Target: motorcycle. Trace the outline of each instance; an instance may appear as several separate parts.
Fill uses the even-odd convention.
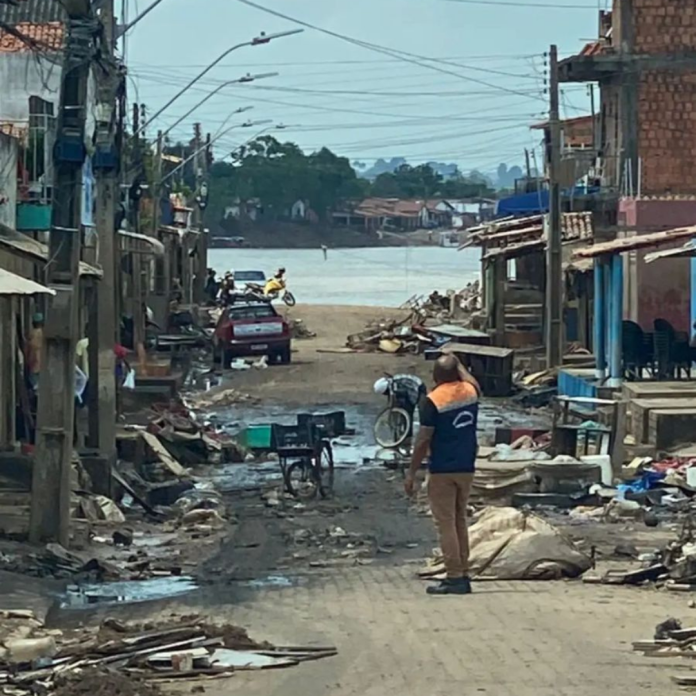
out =
[[[268,293],[263,285],[250,282],[246,284],[247,292],[257,299],[262,299],[271,302],[276,299],[280,298],[287,306],[292,307],[296,305],[296,300],[293,294],[287,289],[285,280],[276,280],[277,288],[273,288]]]

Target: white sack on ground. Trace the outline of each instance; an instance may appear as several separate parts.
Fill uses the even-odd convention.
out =
[[[471,576],[480,579],[513,580],[544,580],[578,576],[591,567],[591,559],[575,547],[572,541],[539,516],[508,507],[504,508],[489,507],[483,510],[470,528],[471,566]],[[444,568],[439,557],[420,574],[424,577],[432,577],[442,572]]]

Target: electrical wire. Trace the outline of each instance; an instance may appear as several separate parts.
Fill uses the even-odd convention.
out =
[[[460,79],[495,88],[515,94],[519,91],[495,85],[489,82],[468,76],[440,67],[434,63],[429,63],[427,57],[416,54],[389,48],[356,39],[352,37],[329,30],[260,5],[250,0],[236,0],[241,3],[266,13],[333,37],[345,42],[362,47],[369,50],[402,59],[403,61],[412,63],[431,70],[451,75]]]

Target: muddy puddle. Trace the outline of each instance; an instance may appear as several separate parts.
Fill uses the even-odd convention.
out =
[[[68,587],[59,602],[60,609],[70,609],[93,608],[98,605],[107,606],[122,604],[131,604],[177,597],[196,590],[198,586],[193,578],[188,576],[178,576],[143,580],[111,582],[107,583],[73,585]]]
[[[335,411],[346,411],[346,425],[356,434],[340,436],[332,441],[335,466],[339,471],[359,473],[363,471],[382,468],[397,457],[394,452],[380,448],[374,441],[373,424],[380,410],[367,406],[346,406],[339,404],[330,404],[314,413],[329,413]],[[266,461],[243,464],[228,464],[217,468],[211,479],[221,492],[230,492],[256,489],[283,480],[277,459],[270,458]],[[481,405],[479,420],[479,430],[482,444],[492,444],[496,427],[543,427],[548,425],[546,415],[527,412],[504,400],[486,400]],[[276,423],[284,425],[296,424],[298,414],[306,411],[279,405],[268,405],[263,407],[235,407],[231,409],[222,409],[210,415],[233,436],[246,426]]]

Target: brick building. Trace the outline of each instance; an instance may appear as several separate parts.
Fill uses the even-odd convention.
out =
[[[599,39],[585,46],[580,53],[560,62],[560,78],[561,82],[598,82],[600,90],[598,159],[606,187],[634,195],[696,194],[696,3],[692,0],[614,0],[613,11],[599,13]]]

